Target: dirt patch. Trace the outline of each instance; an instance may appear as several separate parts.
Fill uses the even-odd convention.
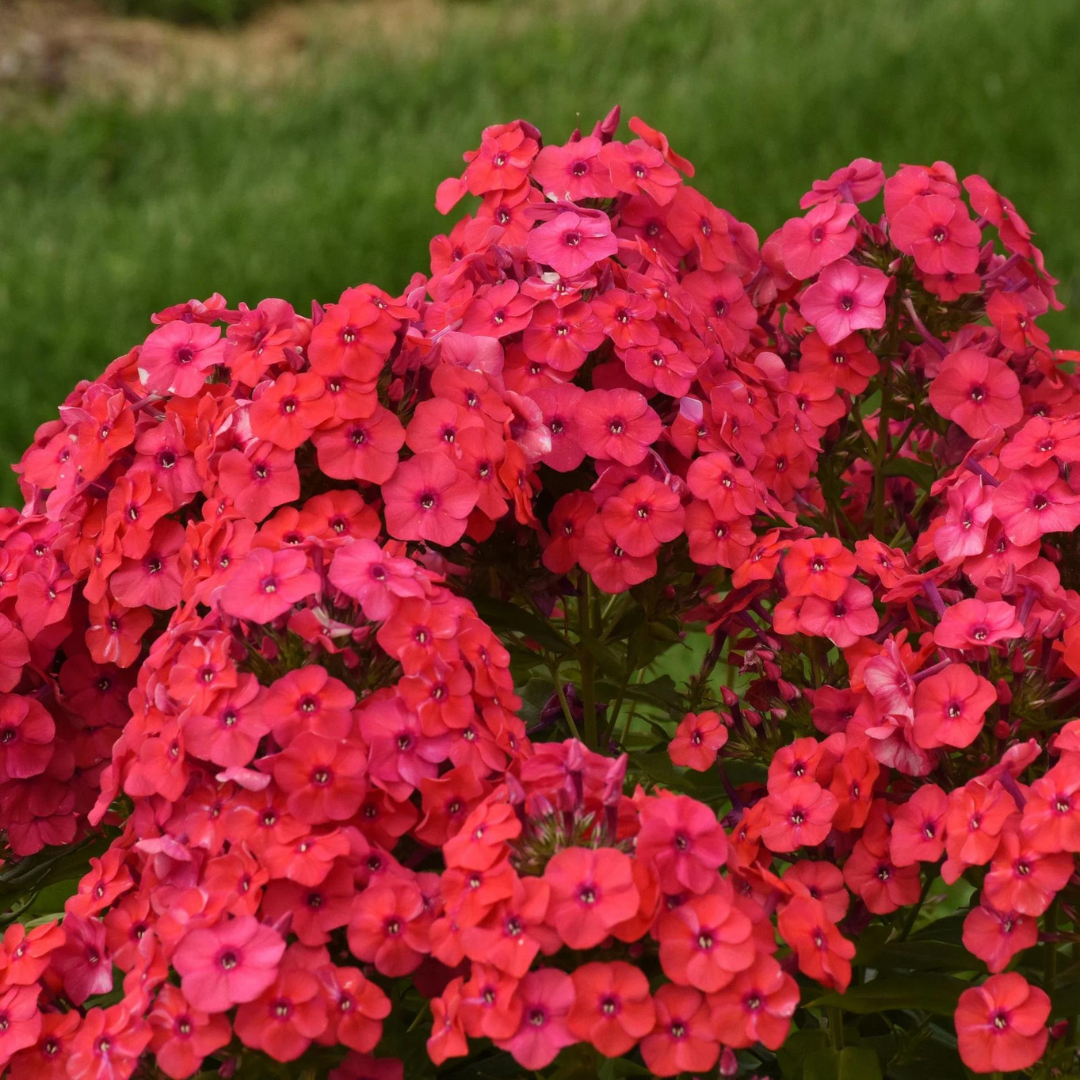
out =
[[[116,16],[89,0],[0,0],[0,117],[11,120],[58,112],[76,101],[121,98],[139,107],[173,101],[192,89],[212,87],[226,96],[234,89],[254,89],[298,78],[316,56],[322,65],[349,56],[361,42],[376,36],[382,48],[414,50],[432,46],[452,18],[456,24],[481,12],[472,5],[438,0],[315,0],[268,9],[242,28],[226,31],[174,25],[154,19]]]

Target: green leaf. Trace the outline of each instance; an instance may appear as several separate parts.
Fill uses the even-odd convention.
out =
[[[903,969],[951,972],[972,972],[981,970],[981,964],[963,946],[940,941],[910,940],[891,942],[880,950],[868,964],[880,971]]]
[[[881,1066],[876,1052],[868,1047],[853,1046],[837,1051],[829,1047],[816,1050],[806,1058],[801,1080],[882,1080]]]
[[[928,491],[937,478],[937,470],[931,465],[916,459],[902,457],[897,457],[886,463],[883,471],[885,476],[901,476],[910,479],[916,483],[920,489]]]
[[[0,870],[0,925],[11,921],[33,905],[35,894],[50,886],[61,885],[59,889],[52,890],[49,901],[54,903],[59,894],[64,899],[77,891],[78,882],[89,867],[89,859],[102,855],[116,831],[110,829],[75,845],[59,848],[48,848],[34,855],[11,861]]]
[[[1051,1018],[1069,1017],[1080,1015],[1080,981],[1072,981],[1067,985],[1060,987],[1051,993]]]
[[[938,919],[934,920],[917,930],[910,936],[909,941],[928,940],[958,944],[962,942],[963,927],[967,914],[950,914]]]
[[[549,678],[531,678],[518,692],[522,700],[522,706],[518,714],[526,726],[532,726],[538,721],[542,710],[555,692],[554,686]]]
[[[804,1080],[804,1066],[809,1056],[818,1049],[828,1048],[828,1034],[821,1028],[810,1028],[793,1032],[777,1051],[777,1058],[784,1080]]]
[[[894,1009],[923,1011],[952,1017],[960,994],[970,985],[962,980],[940,976],[913,976],[887,975],[858,986],[851,986],[845,994],[830,992],[809,1003],[809,1006],[836,1006],[854,1014],[865,1015]]]
[[[572,654],[572,650],[568,642],[548,623],[533,613],[515,604],[494,598],[481,596],[471,598],[479,616],[495,630],[512,630],[525,635],[557,655],[564,656]]]

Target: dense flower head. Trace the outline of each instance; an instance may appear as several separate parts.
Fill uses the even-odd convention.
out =
[[[442,213],[471,201],[399,296],[359,284],[301,314],[284,299],[231,307],[219,294],[158,311],[146,340],[71,393],[17,466],[25,506],[0,521],[0,873],[31,896],[7,910],[0,954],[0,1068],[23,1077],[231,1074],[275,1062],[340,1080],[407,1076],[415,1049],[439,1065],[472,1055],[542,1075],[625,1056],[654,1075],[779,1073],[792,1028],[834,1072],[852,1026],[856,1052],[914,1061],[926,1041],[977,1073],[1075,1065],[1068,1031],[1045,1027],[1067,978],[1062,947],[1075,939],[1080,841],[1080,483],[1080,354],[1054,349],[1036,320],[1059,301],[1030,229],[1007,198],[943,162],[885,170],[864,157],[813,183],[796,215],[765,239],[693,188],[693,166],[638,117],[622,140],[618,111],[551,146],[526,120],[490,126],[435,197]],[[887,1022],[865,1015],[880,989]]]

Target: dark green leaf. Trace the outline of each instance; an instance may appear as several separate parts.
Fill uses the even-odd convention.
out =
[[[1073,981],[1068,985],[1058,988],[1051,995],[1051,1017],[1055,1018],[1070,1017],[1080,1015],[1080,981]]]
[[[981,963],[960,945],[924,939],[910,940],[893,942],[883,947],[868,963],[879,971],[903,969],[952,972],[973,972],[981,969]]]
[[[828,1047],[828,1034],[821,1028],[811,1028],[793,1032],[785,1041],[777,1052],[777,1058],[784,1080],[803,1080],[806,1060],[816,1050]]]
[[[851,1046],[838,1051],[828,1047],[813,1051],[806,1059],[801,1080],[881,1080],[882,1074],[879,1059],[874,1050],[867,1047]]]
[[[883,473],[887,476],[901,476],[912,480],[923,490],[928,491],[937,478],[937,470],[931,465],[915,459],[903,457],[897,457],[886,463]]]
[[[847,1011],[862,1015],[894,1009],[923,1011],[952,1017],[960,995],[969,984],[961,980],[940,976],[911,976],[887,975],[862,985],[850,987],[845,994],[830,992],[809,1003],[810,1006],[837,1006]]]
[[[535,641],[557,655],[569,655],[572,651],[565,639],[548,623],[533,613],[515,604],[490,597],[474,597],[472,601],[480,617],[497,632],[501,630],[509,630],[521,633]]]

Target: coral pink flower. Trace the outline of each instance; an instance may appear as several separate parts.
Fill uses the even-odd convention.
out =
[[[1036,468],[1042,466],[1055,457],[1062,461],[1073,462],[1080,460],[1080,417],[1067,417],[1053,420],[1043,416],[1034,416],[1000,448],[999,459],[1009,469],[1017,470],[1025,467]]]
[[[527,358],[562,373],[573,373],[584,364],[590,352],[600,346],[605,340],[602,324],[586,301],[578,301],[562,306],[550,302],[539,305],[534,311],[530,325],[523,335],[523,348]]]
[[[885,317],[884,296],[891,280],[879,270],[858,266],[846,258],[826,265],[817,281],[803,292],[800,303],[800,309],[804,317],[813,325],[826,345],[836,345],[854,331],[862,329],[878,329],[884,325]]]
[[[510,1052],[516,1062],[528,1070],[539,1070],[551,1063],[562,1048],[578,1041],[568,1024],[568,1017],[575,1000],[574,985],[569,975],[556,969],[544,968],[527,974],[518,987],[517,996],[522,1008],[520,1026],[510,1038],[495,1041],[497,1046]]]
[[[781,911],[777,923],[780,936],[796,951],[800,971],[809,977],[843,993],[849,984],[851,977],[851,959],[855,954],[855,945],[842,936],[826,914],[822,903],[812,897],[796,895]]]
[[[850,223],[857,210],[855,204],[835,199],[816,204],[803,218],[790,218],[781,229],[781,249],[788,272],[795,278],[807,279],[820,272],[823,267],[847,255],[855,245],[857,234],[855,227]]]
[[[392,476],[398,464],[398,453],[405,440],[405,431],[396,415],[379,405],[372,412],[367,412],[361,417],[346,417],[341,423],[318,430],[311,436],[316,448],[319,468],[329,476],[338,479],[355,479],[383,485]]]
[[[365,287],[347,289],[336,303],[327,305],[323,318],[312,330],[309,352],[312,370],[329,378],[341,374],[363,383],[375,381],[394,344],[397,321],[386,309],[386,304],[379,305]]]
[[[637,465],[645,459],[650,445],[656,441],[662,429],[660,419],[641,394],[630,390],[616,389],[612,390],[594,390],[587,392],[578,409],[579,441],[585,452],[597,459],[613,460],[627,466]]]
[[[423,896],[419,888],[408,879],[370,885],[357,895],[348,928],[349,948],[357,958],[373,964],[380,973],[392,977],[408,974],[416,969],[429,949],[427,929],[423,918],[425,910]]]
[[[544,880],[551,885],[551,899],[547,919],[570,948],[587,949],[600,944],[614,926],[632,917],[638,910],[640,897],[634,881],[630,859],[622,852],[612,849],[590,849],[574,847],[562,850],[549,861],[544,872]]]
[[[666,485],[649,476],[643,476],[622,489],[619,494],[607,499],[601,510],[601,518],[608,533],[627,554],[633,557],[644,557],[658,550],[662,544],[673,540],[681,534],[685,515],[678,495]]]
[[[888,838],[882,838],[879,843],[871,843],[865,835],[856,844],[843,869],[845,882],[850,890],[862,900],[869,911],[875,914],[888,914],[903,906],[916,903],[920,897],[921,881],[918,864],[901,867],[894,866],[888,853]]]
[[[856,568],[856,558],[837,538],[824,537],[795,541],[786,553],[783,563],[784,583],[790,594],[797,596],[816,596],[831,601],[837,601],[844,595],[849,579],[854,575]]]
[[[708,995],[712,1021],[717,1036],[724,1045],[738,1049],[747,1048],[758,1042],[774,1050],[782,1044],[788,1033],[792,1016],[799,1002],[799,989],[794,979],[781,968],[779,963],[769,955],[758,955],[750,967],[738,973],[728,985],[717,993]]]
[[[694,500],[686,508],[685,528],[692,560],[702,565],[718,565],[733,569],[743,563],[749,555],[755,538],[746,518],[726,519],[721,517],[709,503]]]
[[[545,194],[558,200],[575,201],[588,198],[611,198],[616,192],[607,167],[600,160],[601,140],[595,136],[588,136],[561,146],[548,145],[541,149],[532,168],[532,177],[541,185]]]
[[[673,397],[679,397],[687,393],[698,367],[697,363],[672,340],[662,337],[654,345],[628,348],[618,352],[626,368],[627,374],[638,383]]]
[[[531,877],[521,878],[514,877],[511,895],[497,903],[478,925],[465,927],[461,934],[461,942],[466,955],[475,960],[489,964],[516,980],[524,977],[540,949],[541,939],[548,941],[551,932],[543,927],[548,911],[552,891],[548,881]],[[467,918],[463,910],[462,920]],[[476,899],[476,890],[471,894]]]
[[[276,1061],[287,1062],[297,1059],[327,1027],[327,1010],[319,982],[313,973],[296,966],[281,969],[274,982],[256,1000],[240,1005],[234,1023],[236,1033],[245,1045],[264,1052]]]
[[[654,1076],[674,1076],[687,1071],[697,1073],[707,1072],[713,1068],[720,1053],[708,1006],[701,992],[689,987],[663,985],[655,995],[656,1023],[653,1032],[642,1040],[640,1049],[646,1065]]]
[[[567,1019],[570,1030],[578,1039],[588,1042],[607,1057],[620,1057],[632,1049],[638,1041],[652,1031],[655,1023],[655,1007],[651,998],[647,978],[639,969],[622,960],[608,963],[595,962],[582,965],[571,972],[574,988],[574,1005]]]
[[[800,608],[798,619],[799,628],[810,635],[826,637],[840,648],[849,648],[862,638],[875,634],[879,625],[878,615],[873,605],[873,594],[867,586],[852,578],[848,580],[843,595],[835,600],[827,600],[817,596],[806,597]]]
[[[930,401],[940,415],[955,422],[972,438],[980,439],[995,426],[1006,428],[1018,422],[1022,416],[1022,406],[1019,396],[1019,381],[1011,369],[1003,362],[976,349],[963,349],[947,357],[930,386]]]
[[[611,181],[618,191],[633,195],[641,193],[649,195],[658,205],[665,206],[671,202],[682,180],[675,169],[665,159],[663,152],[639,138],[627,144],[612,140],[600,148],[600,159],[609,171]]]
[[[1051,1009],[1050,997],[1039,988],[1031,986],[1022,975],[1016,972],[991,976],[982,986],[968,989],[961,994],[955,1015],[959,1051],[964,1064],[978,1073],[1003,1072],[1026,1069],[1043,1055],[1049,1036],[1045,1025]]]
[[[984,714],[997,699],[997,694],[992,684],[965,664],[950,664],[945,669],[930,676],[918,684],[915,696],[915,719],[913,733],[917,745],[925,749],[943,746],[965,747],[971,744],[982,729]]]
[[[1038,939],[1038,920],[1015,912],[1001,913],[983,904],[971,909],[964,920],[963,943],[969,952],[985,962],[992,973],[1001,972],[1018,952],[1034,946]]]
[[[739,277],[729,270],[716,273],[705,270],[696,270],[687,275],[682,282],[683,287],[692,299],[696,310],[723,347],[731,352],[741,352],[749,343],[749,332],[757,322],[757,312],[746,293]]]
[[[781,789],[770,794],[766,802],[768,822],[762,830],[762,840],[773,852],[792,852],[803,846],[815,846],[823,842],[830,831],[838,805],[836,796],[810,779],[785,784]]]
[[[186,999],[208,1013],[222,1012],[234,1005],[254,1000],[274,982],[286,944],[277,932],[249,915],[222,921],[213,927],[193,929],[183,937],[173,958],[173,966],[181,977],[181,988]]]
[[[991,520],[993,515],[993,489],[984,483],[982,478],[973,476],[949,489],[947,496],[947,509],[943,524],[935,530],[933,536],[934,549],[942,563],[957,560],[966,556],[981,555],[985,549]]]
[[[1075,754],[1066,754],[1045,775],[1035,780],[1030,787],[1021,822],[1021,831],[1025,841],[1033,850],[1040,852],[1080,852],[1080,758]]]
[[[943,790],[935,784],[926,784],[916,790],[908,800],[893,810],[893,822],[889,838],[889,852],[892,863],[897,867],[906,867],[918,862],[938,862],[944,851],[945,820],[948,808],[948,800]]]
[[[986,602],[976,599],[965,599],[947,608],[934,632],[934,641],[943,647],[961,649],[979,648],[995,644],[999,641],[1021,637],[1023,633],[1023,626],[1016,617],[1016,610],[1013,605],[1003,601]]]
[[[327,966],[317,972],[329,1002],[328,1025],[326,1032],[317,1040],[323,1044],[338,1042],[355,1050],[365,1053],[374,1048],[381,1038],[383,1029],[382,1022],[391,1012],[390,1000],[379,986],[365,978],[357,968],[343,968]]]
[[[850,902],[850,895],[845,887],[842,871],[832,863],[822,861],[802,860],[790,866],[783,874],[783,880],[796,894],[809,896],[821,902],[826,915],[833,923],[838,923],[846,916]]]
[[[695,893],[706,893],[717,880],[717,871],[724,861],[728,849],[727,838],[714,813],[701,803],[682,794],[667,798],[651,800],[640,810],[641,826],[636,843],[637,859],[653,861],[662,880],[676,882]]]
[[[870,351],[862,335],[854,333],[836,343],[826,344],[818,332],[810,332],[801,343],[800,372],[809,376],[835,382],[836,387],[857,395],[865,390],[871,378],[878,372],[880,365],[878,358]]]
[[[608,593],[617,594],[654,576],[658,564],[655,553],[644,556],[632,556],[622,548],[610,533],[601,517],[597,516],[588,521],[583,538],[577,549],[577,561],[598,587]]]
[[[86,918],[70,913],[63,920],[65,942],[54,956],[53,966],[63,979],[64,992],[74,1004],[81,1005],[87,998],[108,992],[113,986],[112,959],[107,950],[105,926],[98,918]]]
[[[56,726],[52,716],[36,699],[15,694],[0,694],[0,779],[22,779],[38,775],[44,771],[53,755]]]
[[[231,1037],[231,1027],[227,1018],[219,1014],[212,1016],[189,1004],[178,987],[166,983],[160,990],[148,1018],[152,1033],[150,1046],[154,1053],[157,1067],[174,1080],[183,1080],[195,1073],[205,1057],[226,1045]]]
[[[219,328],[197,323],[190,323],[179,320],[164,325],[153,331],[139,351],[138,363],[140,379],[149,393],[174,394],[180,397],[192,397],[198,392],[213,367],[223,362],[225,345]]]
[[[321,586],[321,577],[309,567],[304,552],[286,549],[273,552],[264,548],[256,548],[247,555],[221,592],[220,603],[223,611],[230,615],[260,624],[267,624],[290,610],[296,603],[317,592]]]
[[[283,791],[288,793],[287,805],[290,812],[301,821],[313,824],[347,820],[354,815],[363,799],[365,785],[363,774],[366,763],[366,755],[362,744],[352,741],[325,738],[312,731],[304,731],[295,738],[283,752],[271,759],[274,778]]]
[[[688,712],[679,724],[674,737],[668,745],[668,753],[673,763],[700,772],[706,771],[715,763],[718,752],[727,742],[729,732],[717,712],[707,711],[697,714]]]
[[[529,257],[540,263],[550,266],[563,277],[575,277],[585,272],[595,263],[616,253],[618,249],[618,239],[611,231],[611,223],[608,215],[600,211],[579,210],[561,212],[552,220],[530,231],[526,247]]]
[[[1026,843],[1015,831],[1007,828],[1003,831],[1000,845],[992,860],[991,867],[984,880],[983,893],[984,900],[999,911],[1014,910],[1025,915],[1038,916],[1047,910],[1057,893],[1063,889],[1074,872],[1074,859],[1070,853],[1041,853]]]
[[[329,575],[331,583],[347,595],[359,601],[364,614],[370,621],[381,622],[389,618],[398,605],[398,601],[407,597],[421,597],[426,593],[423,581],[417,576],[416,565],[412,560],[391,554],[371,540],[360,539],[339,549],[335,554]]]
[[[259,741],[270,729],[264,718],[265,694],[257,679],[252,675],[245,673],[240,676],[237,687],[219,694],[205,711],[192,714],[184,724],[184,733],[190,752],[224,767],[247,765],[255,755]]]
[[[89,1011],[71,1042],[71,1054],[67,1064],[67,1076],[74,1080],[111,1080],[115,1077],[130,1077],[137,1067],[139,1057],[151,1039],[151,1029],[145,1021],[132,1014],[133,1003],[121,1002],[104,1009],[96,1007]]]
[[[929,274],[967,274],[975,270],[979,260],[979,247],[982,237],[981,230],[971,219],[963,202],[940,194],[917,195],[894,215],[890,214],[890,239],[900,251],[913,256],[918,268]]]
[[[443,545],[455,543],[464,533],[468,517],[478,498],[477,485],[440,452],[428,451],[400,463],[392,478],[383,485],[387,530],[395,537],[406,540],[424,540]]]
[[[258,522],[267,516],[274,507],[296,500],[300,495],[300,480],[293,453],[266,442],[252,448],[250,454],[237,450],[230,450],[222,457],[219,467],[219,481],[222,491],[231,499],[238,510],[252,521]]]
[[[1049,462],[1037,468],[1019,470],[994,491],[994,512],[1002,524],[1009,540],[1016,545],[1025,545],[1037,541],[1045,534],[1055,532],[1070,532],[1080,524],[1080,497],[1060,475],[1058,467],[1054,462]]]
[[[333,404],[326,392],[325,379],[312,372],[297,374],[287,371],[279,375],[273,384],[253,403],[250,414],[252,432],[260,438],[266,439],[285,450],[294,450],[307,441],[313,430],[333,415]]]
[[[42,1030],[42,1016],[37,1004],[41,988],[34,986],[12,986],[0,995],[0,1060],[9,1061],[13,1054],[36,1043]],[[646,983],[645,991],[647,997],[648,988]]]
[[[282,747],[287,747],[293,740],[306,731],[333,740],[344,739],[353,728],[352,710],[356,702],[355,693],[339,680],[330,676],[326,669],[320,665],[310,665],[303,668],[291,671],[275,681],[268,689],[263,704],[263,717],[273,731],[275,739]]]
[[[660,334],[655,322],[657,311],[655,303],[646,297],[622,289],[614,288],[606,291],[592,300],[592,309],[603,325],[605,332],[619,349],[657,345]]]
[[[108,580],[114,598],[127,608],[149,607],[158,610],[170,610],[179,602],[182,590],[179,553],[185,539],[184,528],[177,522],[165,519],[155,525],[147,551],[140,559],[126,558]]]
[[[731,892],[730,888],[718,893],[694,897],[661,917],[658,929],[660,944],[660,962],[665,974],[675,983],[694,987],[707,992],[713,992],[727,985],[737,972],[744,970],[753,963],[756,953],[752,924],[746,915],[733,907]]]
[[[543,457],[543,463],[559,472],[568,472],[578,468],[586,454],[579,444],[577,434],[578,408],[587,391],[571,383],[562,383],[536,391],[529,396],[542,411],[544,423],[551,433],[551,448]]]
[[[831,200],[838,194],[851,202],[860,203],[870,200],[878,194],[884,182],[884,174],[881,164],[864,157],[860,157],[851,162],[848,166],[835,170],[827,180],[814,180],[811,191],[801,196],[800,207],[806,209],[823,201]]]

